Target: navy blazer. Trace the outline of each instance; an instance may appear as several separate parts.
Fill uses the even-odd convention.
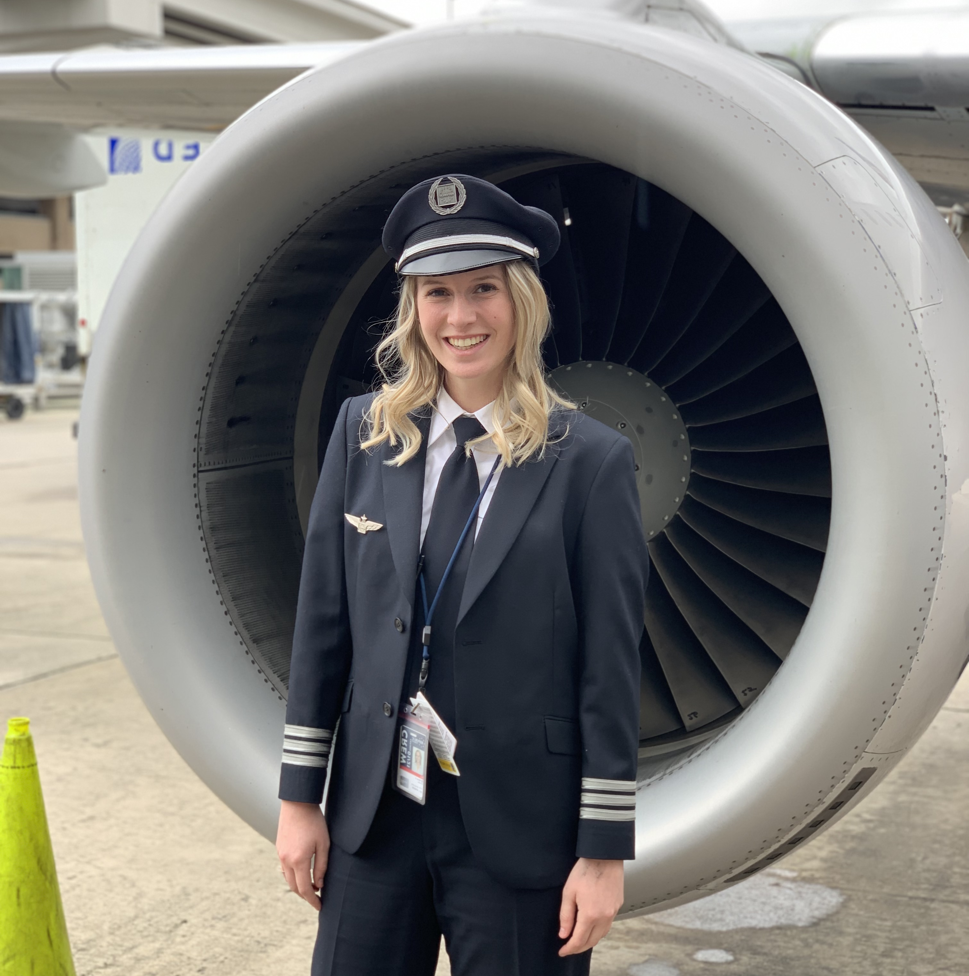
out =
[[[619,433],[577,411],[554,412],[546,457],[503,470],[472,550],[454,636],[454,678],[459,798],[466,831],[475,856],[496,879],[515,888],[544,888],[563,883],[577,857],[632,859],[638,736],[640,658],[648,564],[630,442]],[[412,415],[422,434],[421,450],[400,468],[385,463],[394,453],[386,443],[370,452],[360,450],[362,419],[373,393],[343,403],[328,446],[308,524],[292,656],[280,799],[320,803],[332,745],[333,761],[326,810],[332,841],[352,854],[368,833],[390,766],[414,612],[426,445],[431,408]],[[363,515],[384,527],[361,535],[344,514]]]

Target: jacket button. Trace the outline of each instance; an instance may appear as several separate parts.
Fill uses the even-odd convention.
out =
[[[399,633],[403,633],[405,629],[404,622],[399,617],[395,617],[394,621],[394,625],[396,629]]]
[[[384,714],[388,717],[392,716],[394,710],[392,705],[388,702],[383,702],[383,710]]]

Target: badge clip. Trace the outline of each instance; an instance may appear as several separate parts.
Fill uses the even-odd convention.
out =
[[[411,714],[427,725],[430,744],[441,769],[450,775],[461,776],[454,758],[457,743],[456,738],[430,704],[422,691],[418,691],[417,695],[411,699]]]

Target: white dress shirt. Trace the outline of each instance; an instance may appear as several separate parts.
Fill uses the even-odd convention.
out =
[[[456,447],[456,438],[452,424],[456,418],[463,415],[476,417],[489,434],[493,433],[496,427],[493,415],[494,401],[470,414],[454,401],[442,386],[439,393],[429,429],[425,464],[420,542],[422,546],[430,518],[435,494],[444,465]],[[477,466],[479,489],[483,486],[498,454],[491,443],[484,442],[472,451],[472,456]],[[483,498],[478,510],[475,531],[476,538],[497,485],[503,466],[499,465]]]

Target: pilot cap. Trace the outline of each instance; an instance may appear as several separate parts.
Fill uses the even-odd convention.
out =
[[[406,191],[394,207],[385,224],[382,237],[383,248],[396,260],[395,268],[401,275],[445,275],[520,259],[530,260],[536,268],[552,258],[559,247],[560,232],[556,221],[545,211],[518,203],[512,196],[485,180],[462,174],[450,174],[423,181]]]

